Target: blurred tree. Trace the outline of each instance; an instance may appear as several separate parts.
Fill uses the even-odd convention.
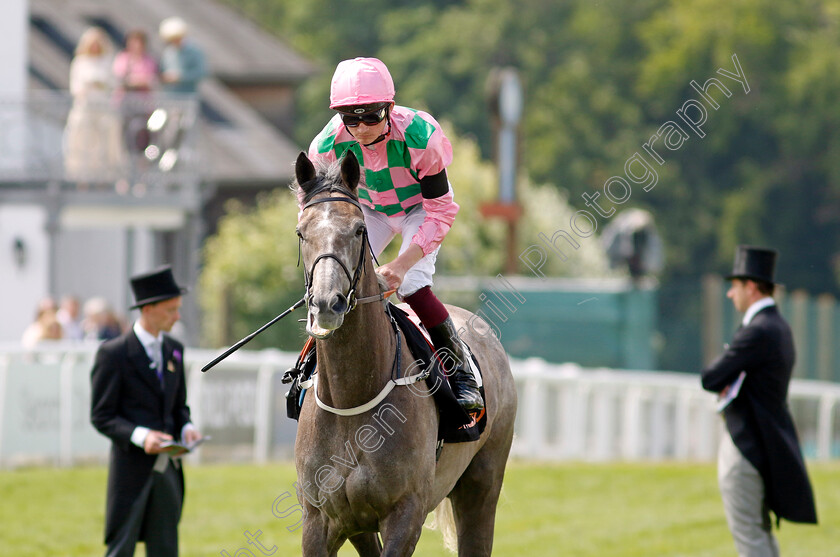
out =
[[[220,222],[217,234],[207,240],[204,247],[204,265],[200,278],[200,303],[204,314],[202,337],[209,346],[217,347],[230,344],[245,336],[290,306],[303,296],[303,284],[302,271],[296,266],[298,245],[294,230],[297,219],[297,204],[292,192],[282,187],[260,198],[255,209],[249,211],[234,201],[227,206],[228,213]],[[305,334],[297,322],[305,310],[297,310],[257,337],[249,344],[249,348],[275,347],[288,350],[297,350],[301,346]]]
[[[447,134],[475,140],[456,149],[456,164],[465,152],[477,145],[475,160],[493,157],[492,132],[485,89],[488,76],[495,66],[512,65],[519,70],[525,89],[520,200],[531,203],[518,240],[523,247],[569,222],[560,212],[582,209],[581,193],[600,191],[608,177],[623,174],[624,164],[687,100],[701,98],[689,82],[705,83],[711,76],[722,80],[733,94],[728,98],[714,90],[719,109],[708,108],[704,139],[692,135],[678,151],[666,152],[656,187],[646,194],[637,186],[625,208],[642,208],[652,212],[665,247],[665,267],[660,283],[673,294],[663,302],[663,328],[682,326],[699,316],[699,305],[689,301],[703,272],[728,272],[736,243],[772,245],[780,250],[779,277],[788,287],[840,294],[840,89],[840,1],[710,0],[566,0],[356,1],[314,0],[314,4],[280,0],[227,0],[314,59],[324,71],[299,90],[300,121],[296,139],[305,146],[329,117],[327,102],[330,76],[338,60],[360,55],[381,57],[393,71],[399,103],[426,109],[448,123]],[[494,197],[495,180],[476,177],[493,169],[476,163],[463,175],[453,166],[453,183],[463,210],[441,255],[441,270],[472,274],[498,267],[503,236],[498,222],[472,227],[475,208],[464,193],[475,187],[475,200]],[[737,55],[751,91],[715,72],[719,69],[733,70],[732,54]],[[590,270],[597,273],[600,255],[592,238],[585,240],[575,256],[594,258]],[[683,344],[667,342],[676,346],[672,363],[680,361]],[[577,272],[561,265],[550,272],[561,275]],[[526,194],[531,183],[551,185]],[[554,214],[538,203],[565,208]]]

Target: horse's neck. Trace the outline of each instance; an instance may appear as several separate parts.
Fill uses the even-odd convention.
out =
[[[391,369],[394,363],[395,337],[389,317],[386,313],[382,302],[373,302],[358,306],[347,314],[341,327],[329,339],[317,342],[318,357],[318,396],[324,403],[341,408],[348,408],[366,403],[378,394],[391,376]],[[360,297],[368,296],[379,289],[371,265],[368,272],[364,273],[373,280],[363,280]]]

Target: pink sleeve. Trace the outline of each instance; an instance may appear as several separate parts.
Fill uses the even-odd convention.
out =
[[[450,165],[453,159],[453,150],[450,142],[443,132],[439,123],[430,115],[424,112],[420,112],[414,117],[419,117],[433,125],[435,130],[429,138],[425,148],[421,149],[409,148],[411,154],[412,164],[416,171],[419,179],[432,175],[438,174]]]
[[[426,219],[412,238],[412,243],[416,244],[422,249],[424,256],[432,252],[439,246],[451,227],[460,208],[455,202],[451,187],[449,192],[439,197],[431,199],[423,199],[422,206],[426,213]]]
[[[317,167],[319,162],[329,164],[335,162],[336,158],[334,151],[331,149],[323,153],[319,153],[317,145],[320,136],[313,139],[309,147],[308,157],[313,164]]]

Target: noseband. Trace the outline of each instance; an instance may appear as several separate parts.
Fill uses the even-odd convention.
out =
[[[350,288],[346,296],[347,302],[347,309],[342,313],[347,314],[356,307],[358,301],[356,297],[356,288],[360,279],[363,266],[365,247],[369,246],[369,242],[366,227],[362,234],[362,243],[356,268],[352,276],[346,265],[334,253],[326,253],[322,254],[317,257],[308,271],[304,268],[305,288],[305,298],[308,306],[310,304],[311,296],[310,290],[315,267],[321,260],[329,258],[335,260],[344,272],[350,284]],[[352,204],[362,211],[360,203],[354,199],[347,197],[327,197],[310,201],[304,205],[303,210],[305,210],[311,206],[316,204],[328,202],[344,202]],[[363,300],[367,301],[367,297]]]

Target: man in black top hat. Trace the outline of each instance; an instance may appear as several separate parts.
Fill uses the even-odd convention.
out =
[[[773,298],[776,251],[752,246],[738,246],[732,274],[726,278],[733,281],[727,294],[737,310],[744,313],[742,324],[722,356],[701,372],[703,389],[719,393],[727,431],[721,441],[718,457],[718,479],[728,524],[740,557],[779,556],[779,546],[772,532],[770,510],[775,514],[777,523],[783,518],[792,522],[817,523],[813,493],[799,446],[798,436],[786,402],[795,356],[793,340],[790,328],[777,309]]]
[[[98,431],[112,440],[107,494],[105,538],[107,557],[133,556],[137,541],[145,541],[147,556],[174,557],[178,555],[178,525],[184,493],[184,480],[180,462],[165,446],[166,442],[179,438],[188,444],[202,437],[190,421],[190,412],[187,406],[182,344],[166,335],[178,319],[182,295],[187,291],[176,284],[169,266],[130,278],[136,303],[131,309],[139,308],[140,316],[131,329],[117,338],[103,343],[98,350],[92,372],[91,421]]]

